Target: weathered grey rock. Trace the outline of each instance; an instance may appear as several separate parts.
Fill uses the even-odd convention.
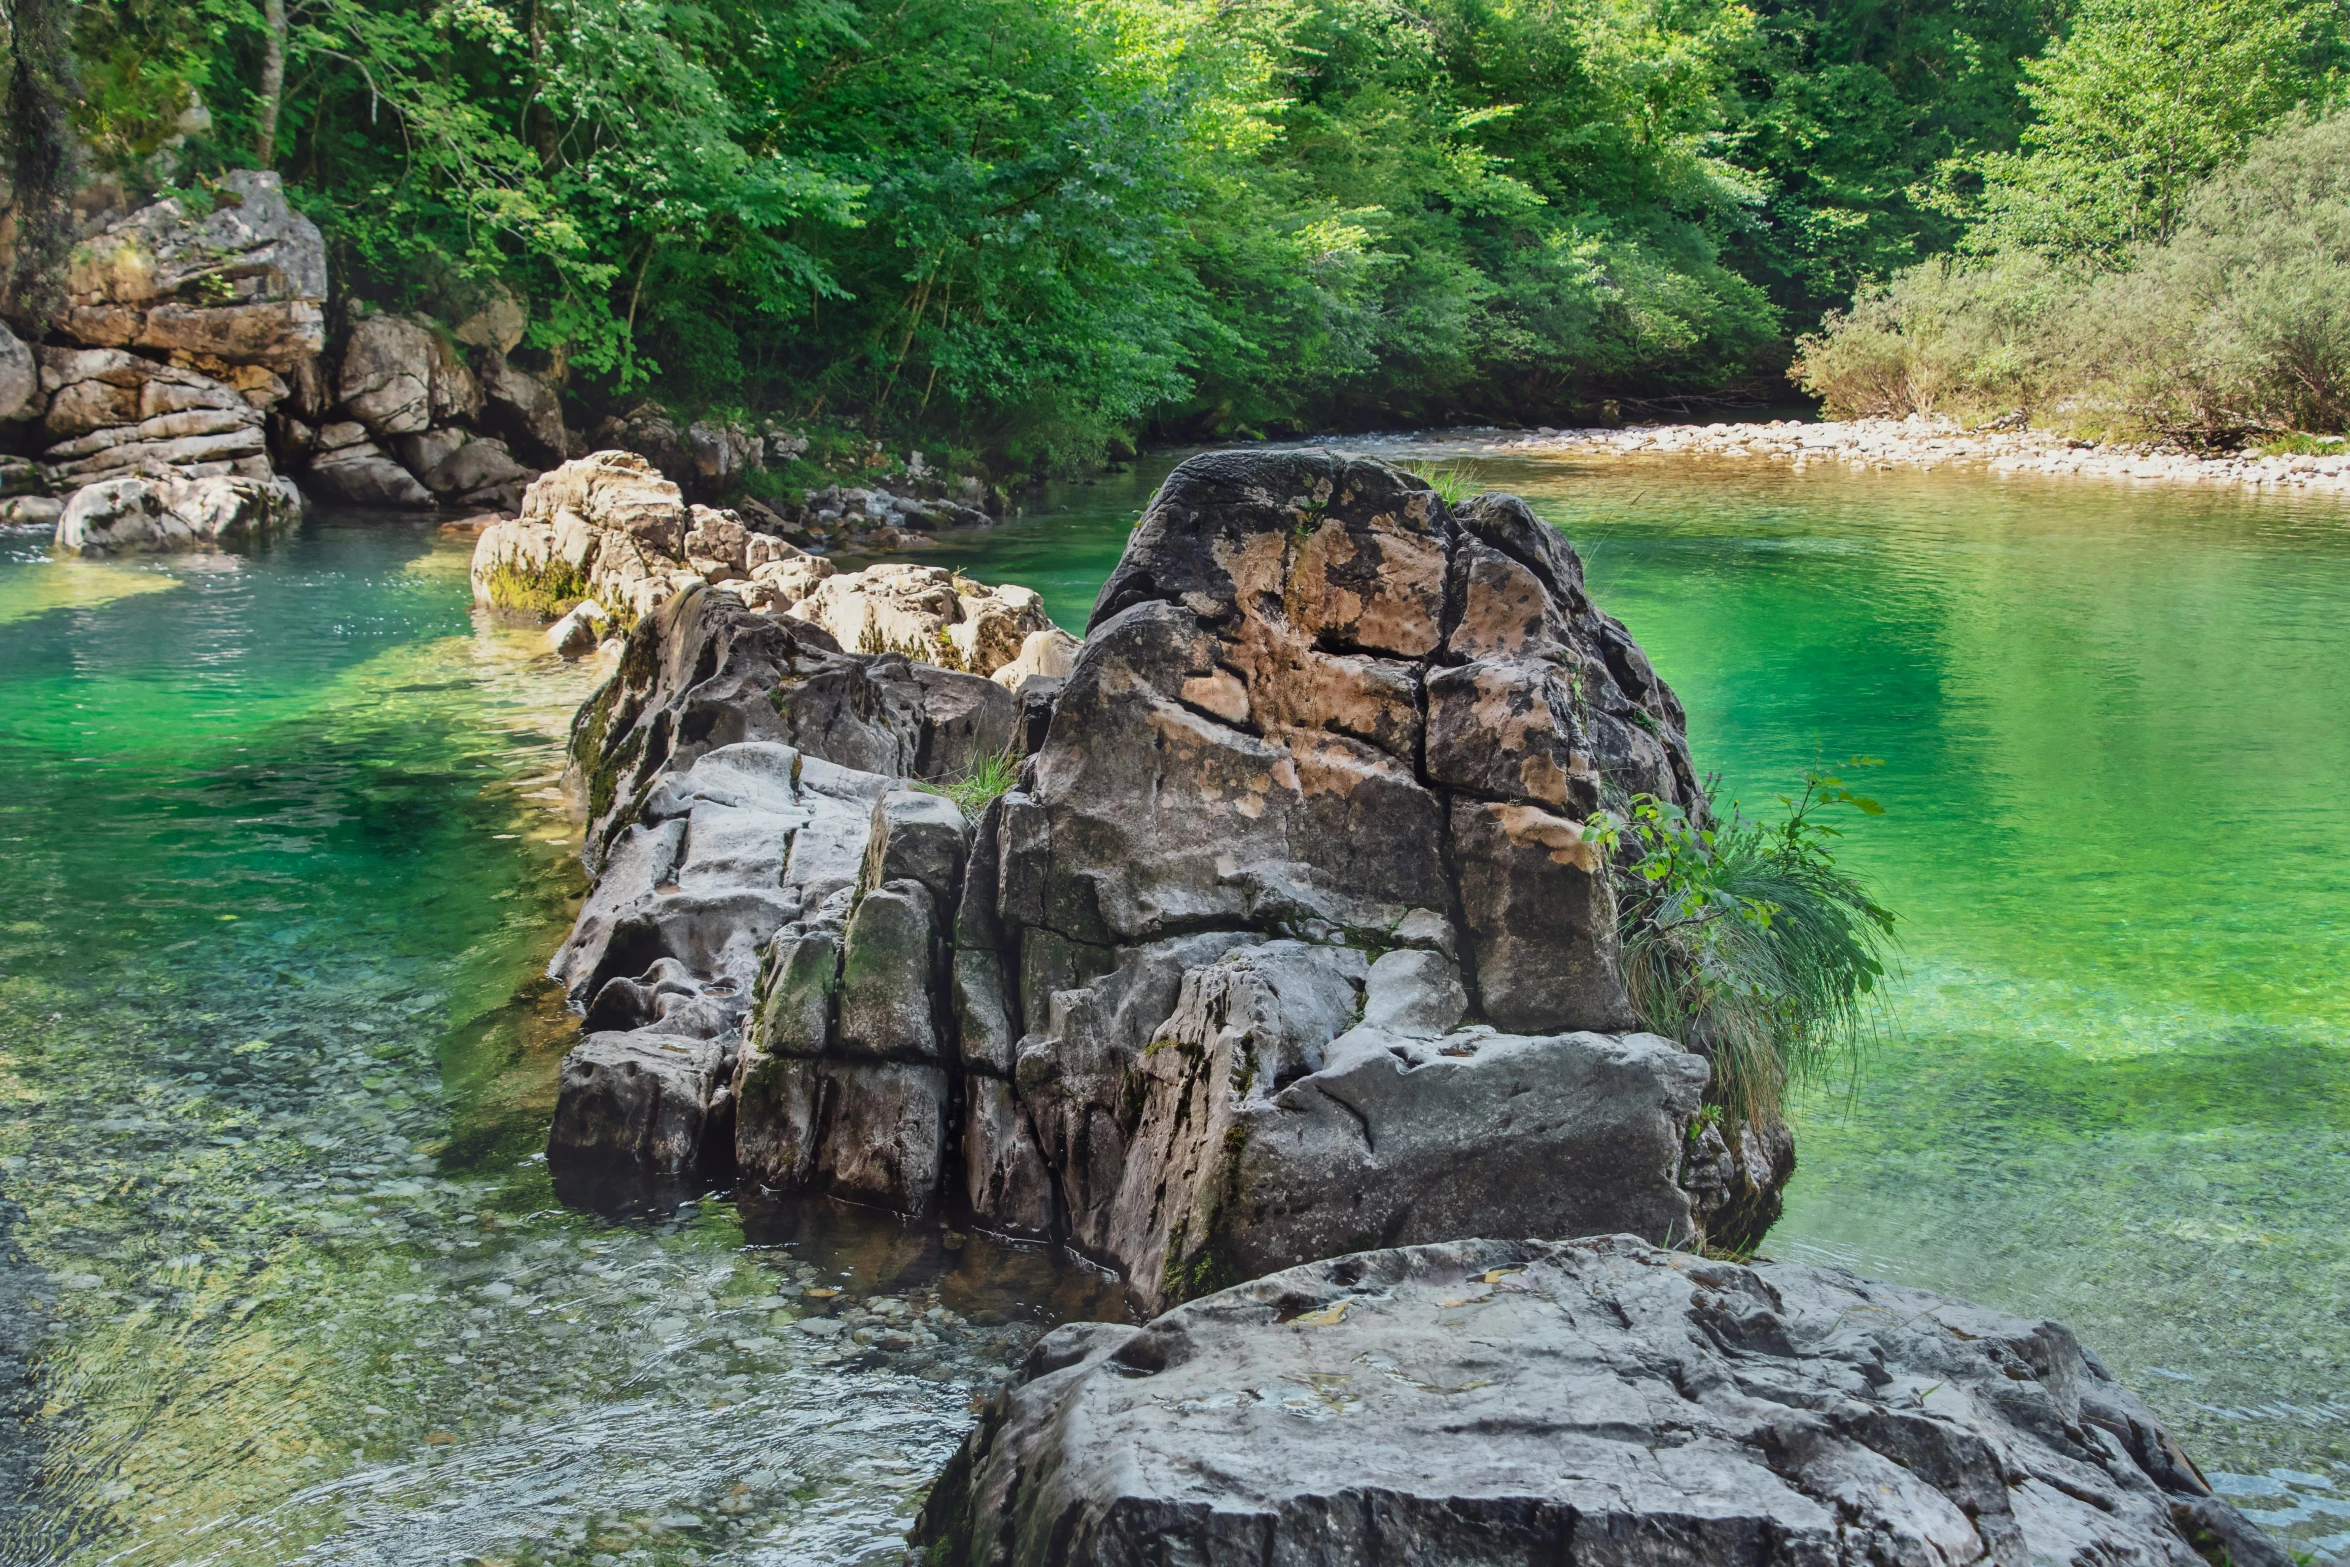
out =
[[[872,889],[857,903],[844,935],[836,1047],[845,1056],[935,1064],[943,1059],[936,1014],[938,989],[933,977],[939,962],[936,902],[920,882],[900,879]]]
[[[731,1063],[720,1043],[710,1040],[649,1031],[590,1034],[565,1057],[548,1155],[554,1163],[624,1164],[652,1174],[672,1174],[696,1169],[706,1143],[705,1132],[714,1115],[725,1120],[731,1111]]]
[[[970,848],[972,830],[961,809],[952,800],[933,792],[905,789],[889,792],[877,803],[863,877],[865,885],[876,886],[907,878],[922,884],[939,908],[952,908],[960,892],[964,867]]]
[[[176,198],[143,207],[78,245],[69,260],[64,330],[80,342],[101,347],[133,348],[288,371],[318,354],[324,345],[325,247],[318,228],[287,205],[277,173],[236,169],[220,177],[211,211],[198,215]]]
[[[416,510],[432,508],[436,498],[408,469],[365,438],[317,453],[303,473],[303,483],[320,501],[359,508]]]
[[[609,416],[597,425],[592,437],[598,447],[614,448],[640,455],[672,481],[681,485],[697,480],[697,468],[682,436],[667,410],[660,403],[646,399],[622,414]]]
[[[378,438],[423,431],[433,424],[432,388],[437,355],[434,334],[421,323],[390,314],[374,314],[356,323],[344,348],[337,386],[338,404]]]
[[[392,441],[391,448],[403,465],[438,494],[450,487],[431,482],[433,470],[467,444],[470,438],[465,430],[444,426],[417,433],[402,435]]]
[[[486,353],[479,378],[484,415],[526,460],[548,466],[563,463],[569,454],[559,394],[536,377],[510,364],[501,352]]]
[[[120,349],[42,349],[43,431],[51,443],[42,455],[45,484],[61,493],[102,480],[172,469],[183,479],[225,475],[270,479],[263,413],[233,387],[202,372],[157,362]]]
[[[549,627],[545,639],[549,646],[565,659],[578,659],[593,651],[601,644],[612,625],[611,614],[593,599],[583,601]]]
[[[446,318],[452,320],[451,335],[460,343],[510,354],[520,342],[527,326],[527,313],[520,298],[502,282],[477,282],[469,280],[444,286]]]
[[[691,423],[686,433],[685,444],[701,487],[706,493],[721,494],[739,485],[745,472],[764,467],[762,442],[751,432],[731,423],[704,420]]]
[[[1000,1078],[974,1074],[965,1079],[965,1116],[961,1144],[965,1178],[964,1203],[996,1232],[1022,1238],[1049,1238],[1057,1228],[1054,1180],[1011,1085]]]
[[[479,421],[484,413],[485,398],[479,382],[457,346],[437,330],[430,336],[432,359],[429,386],[429,407],[435,425],[454,423],[470,425]]]
[[[909,1563],[935,1567],[1183,1563],[1198,1567],[1368,1563],[1727,1567],[1737,1564],[2117,1564],[2285,1567],[2286,1556],[2210,1490],[2155,1419],[2065,1330],[1835,1271],[1780,1264],[1741,1267],[1616,1237],[1580,1242],[1474,1240],[1360,1254],[1291,1269],[1179,1307],[1142,1327],[1075,1323],[1047,1335],[938,1480],[913,1531]]]
[[[725,993],[707,1029],[746,1018],[734,1144],[743,1173],[775,1187],[927,1207],[943,1187],[984,1227],[1063,1240],[1115,1268],[1144,1310],[1315,1257],[1500,1229],[1532,1237],[1629,1230],[1664,1243],[1757,1238],[1792,1161],[1783,1132],[1699,1119],[1710,1073],[1703,1056],[1633,1027],[1616,956],[1611,873],[1594,813],[1646,789],[1702,814],[1670,694],[1583,592],[1573,551],[1516,504],[1492,499],[1452,511],[1417,479],[1318,453],[1198,459],[1178,470],[1143,520],[1063,681],[1033,675],[1018,702],[1001,685],[888,654],[838,652],[825,605],[863,602],[868,618],[837,628],[870,641],[873,602],[961,593],[947,573],[901,575],[881,594],[836,577],[780,617],[748,607],[760,584],[694,578],[640,620],[617,674],[580,715],[572,749],[590,809],[585,853],[600,879],[555,970],[588,1015],[652,1026],[664,960]],[[615,537],[717,576],[762,539],[734,513],[690,506],[641,459],[611,454],[549,475],[508,543],[578,576]],[[758,750],[797,758],[764,812],[802,811],[820,776],[861,807],[751,834],[704,815],[710,773]],[[973,828],[947,799],[901,788],[1002,753],[1033,754]],[[556,491],[624,470],[642,515],[590,528]],[[685,862],[724,850],[725,875],[689,874]],[[936,613],[926,635],[959,663]]]
[[[773,740],[877,781],[864,799],[844,882],[853,883],[866,846],[873,802],[902,779],[954,777],[1010,743],[1013,714],[1010,694],[978,677],[912,666],[900,657],[843,655],[815,627],[754,612],[723,590],[697,586],[661,605],[654,633],[637,642],[612,681],[592,699],[574,732],[573,758],[590,807],[588,850],[592,864],[611,835],[627,825],[666,772],[688,766],[708,749],[747,740]]]
[[[56,522],[55,546],[60,552],[92,556],[170,552],[259,539],[298,523],[302,509],[300,494],[288,480],[217,476],[193,479],[153,476],[107,480],[81,487],[66,503]]]
[[[515,460],[503,441],[485,438],[463,440],[420,475],[428,488],[441,495],[462,494],[537,477]]]
[[[63,513],[64,502],[52,497],[28,494],[11,496],[0,500],[0,526],[53,529]]]
[[[40,367],[30,348],[4,325],[0,323],[0,422],[38,418],[42,412]]]
[[[826,1061],[815,1069],[828,1085],[815,1168],[816,1184],[836,1196],[918,1218],[929,1214],[941,1190],[949,1097],[948,1077],[941,1068],[900,1062]]]

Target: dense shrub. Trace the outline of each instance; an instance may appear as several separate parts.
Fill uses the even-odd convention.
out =
[[[2137,243],[2109,266],[2053,262],[2042,251],[2015,245],[1984,256],[1939,259],[1895,275],[1802,341],[1794,375],[1839,415],[1935,412],[1969,419],[2018,407],[2045,421],[2208,443],[2228,442],[2258,430],[2338,432],[2350,426],[2350,111],[2298,121],[2255,143],[2243,163],[2210,176],[2184,198],[2165,238]]]

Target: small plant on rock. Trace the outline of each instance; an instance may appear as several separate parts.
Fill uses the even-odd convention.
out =
[[[1408,470],[1426,483],[1448,507],[1456,506],[1482,492],[1483,487],[1473,473],[1458,465],[1442,467],[1416,467]]]
[[[944,782],[916,781],[915,788],[951,799],[962,809],[966,817],[976,819],[989,803],[1016,786],[1019,759],[1009,748],[1001,752],[983,757],[974,762],[961,778]]]
[[[1809,770],[1800,796],[1778,796],[1786,814],[1776,822],[1748,818],[1733,804],[1712,826],[1695,822],[1677,807],[1647,794],[1633,797],[1628,821],[1613,825],[1610,836],[1629,847],[1629,889],[1619,901],[1619,932],[1627,985],[1644,1025],[1700,1048],[1715,1066],[1715,1095],[1738,1119],[1767,1124],[1778,1119],[1787,1085],[1852,1063],[1868,1030],[1896,919],[1858,878],[1837,864],[1834,848],[1842,832],[1821,817],[1835,807],[1878,816],[1883,808],[1832,774]],[[1874,758],[1853,758],[1847,768],[1879,765]]]

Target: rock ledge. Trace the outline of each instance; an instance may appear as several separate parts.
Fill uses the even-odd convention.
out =
[[[1783,1264],[1733,1266],[1617,1236],[1578,1242],[1466,1241],[1360,1254],[1296,1268],[1181,1306],[1142,1327],[1077,1323],[1048,1334],[946,1468],[912,1534],[909,1567],[1178,1562],[1194,1567],[1377,1563],[1731,1567],[1735,1564],[2137,1564],[2287,1567],[2286,1555],[2211,1491],[2162,1428],[2065,1329],[1830,1270]]]

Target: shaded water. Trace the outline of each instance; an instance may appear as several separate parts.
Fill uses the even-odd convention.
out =
[[[556,1207],[539,1157],[566,1022],[536,977],[582,887],[555,789],[562,735],[588,675],[547,655],[536,635],[473,622],[465,541],[411,525],[320,526],[265,552],[139,566],[50,561],[34,541],[0,540],[0,1187],[16,1253],[0,1259],[0,1355],[33,1351],[38,1376],[0,1426],[0,1562],[162,1563],[895,1560],[910,1504],[985,1392],[1048,1318],[1098,1310],[1098,1284],[1036,1255],[887,1222],[812,1222],[705,1202],[658,1223],[604,1224]]]
[[[581,673],[467,614],[463,542],[385,524],[319,528],[261,555],[154,567],[83,566],[0,549],[0,1184],[28,1270],[0,1265],[0,1325],[37,1322],[37,1507],[0,1521],[0,1562],[887,1561],[921,1481],[1040,1322],[1105,1304],[1087,1276],[973,1237],[704,1201],[665,1223],[610,1224],[557,1210],[536,1159],[567,1026],[534,978],[580,888],[552,784]],[[1567,527],[1605,604],[1628,622],[1687,701],[1700,762],[1753,802],[1818,760],[1870,752],[1887,812],[1848,843],[1905,919],[1906,971],[1863,1075],[1802,1105],[1802,1168],[1770,1248],[2067,1320],[2168,1417],[2246,1506],[2318,1554],[2350,1547],[2350,1309],[2339,1215],[2350,1197],[2349,866],[2350,509],[2179,489],[1678,461],[1544,462],[1422,443],[1389,454],[1467,463]],[[923,557],[1040,588],[1061,623],[1079,627],[1161,465],[1145,465]]]

